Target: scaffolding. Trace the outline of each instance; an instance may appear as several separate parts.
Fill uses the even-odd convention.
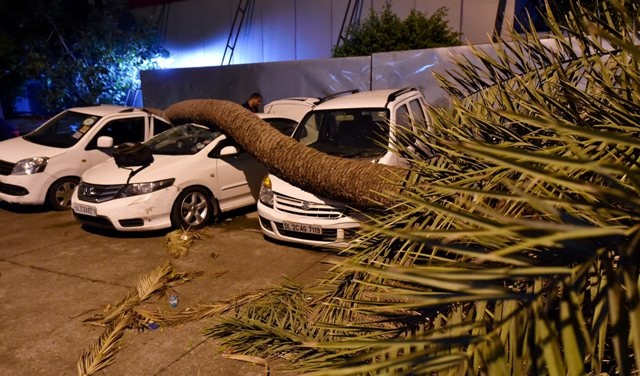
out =
[[[233,55],[237,42],[244,21],[248,10],[252,8],[254,4],[254,0],[239,0],[238,5],[227,41],[224,53],[223,54],[221,65],[228,65],[231,63]]]
[[[349,0],[346,9],[339,34],[336,43],[336,47],[340,46],[347,38],[351,30],[359,24],[362,11],[363,3],[361,0]]]

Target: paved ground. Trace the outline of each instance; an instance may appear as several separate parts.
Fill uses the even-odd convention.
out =
[[[101,310],[108,304],[115,304],[135,288],[138,278],[170,260],[178,272],[204,272],[201,276],[176,288],[180,298],[177,310],[197,304],[229,299],[279,283],[285,275],[302,282],[310,282],[321,276],[327,267],[323,262],[337,257],[326,252],[276,244],[265,240],[259,230],[255,211],[236,212],[206,230],[209,239],[196,241],[185,258],[173,259],[165,248],[165,231],[146,234],[120,234],[92,231],[77,225],[70,212],[55,212],[36,207],[16,207],[0,202],[0,354],[0,375],[77,375],[76,365],[81,353],[89,348],[103,334],[103,329],[83,324],[82,320]],[[96,375],[265,375],[264,367],[223,357],[216,343],[202,334],[202,330],[210,326],[212,319],[206,319],[174,327],[162,327],[156,330],[140,332],[126,331],[123,346],[116,354],[113,364]],[[172,310],[163,298],[154,303],[158,310]]]

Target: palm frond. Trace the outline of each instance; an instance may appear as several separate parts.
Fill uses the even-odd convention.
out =
[[[411,170],[397,190],[382,191],[383,201],[393,203],[392,209],[370,218],[354,246],[344,251],[345,259],[334,266],[325,281],[312,289],[280,288],[219,323],[208,334],[219,338],[235,351],[256,356],[288,356],[300,370],[332,375],[405,374],[598,374],[603,373],[636,374],[640,371],[640,329],[638,243],[640,236],[640,72],[637,28],[640,12],[638,3],[603,1],[597,15],[577,5],[561,21],[554,18],[548,7],[549,37],[543,40],[534,32],[512,35],[488,48],[470,47],[472,54],[458,57],[454,68],[437,76],[452,103],[451,109],[429,109],[429,124],[416,124],[399,135],[393,148],[411,161]]]
[[[129,325],[130,315],[124,315],[113,321],[108,325],[103,334],[90,348],[82,353],[77,363],[78,376],[87,376],[92,375],[113,363],[114,357],[126,329]]]
[[[170,232],[165,235],[166,244],[166,248],[170,255],[175,258],[178,258],[187,256],[194,240],[206,239],[208,235],[200,231],[194,231],[190,229],[177,229]]]

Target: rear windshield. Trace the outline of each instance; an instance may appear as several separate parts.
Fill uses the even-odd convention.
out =
[[[381,156],[385,153],[389,141],[388,110],[383,108],[375,108],[373,109],[349,109],[313,111],[306,115],[294,133],[293,137],[302,143],[317,150],[331,155],[348,158],[360,157],[365,158]]]
[[[30,133],[24,136],[24,139],[37,144],[54,147],[64,148],[68,148],[76,144],[101,118],[100,116],[84,114],[72,111],[66,111],[48,121],[41,126]]]

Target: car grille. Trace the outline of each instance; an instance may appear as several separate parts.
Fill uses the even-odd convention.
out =
[[[15,163],[12,163],[0,160],[0,175],[6,175],[4,176],[10,175],[13,170],[14,166],[15,168]]]
[[[344,208],[301,200],[288,196],[276,193],[274,199],[274,208],[279,211],[301,216],[332,219],[344,217]]]
[[[108,201],[114,199],[121,189],[122,189],[123,185],[100,185],[90,184],[85,182],[81,182],[78,187],[78,198],[82,201],[97,203],[102,202]]]
[[[25,188],[20,186],[3,183],[0,183],[0,192],[6,194],[14,196],[23,196],[28,194],[30,192]]]

